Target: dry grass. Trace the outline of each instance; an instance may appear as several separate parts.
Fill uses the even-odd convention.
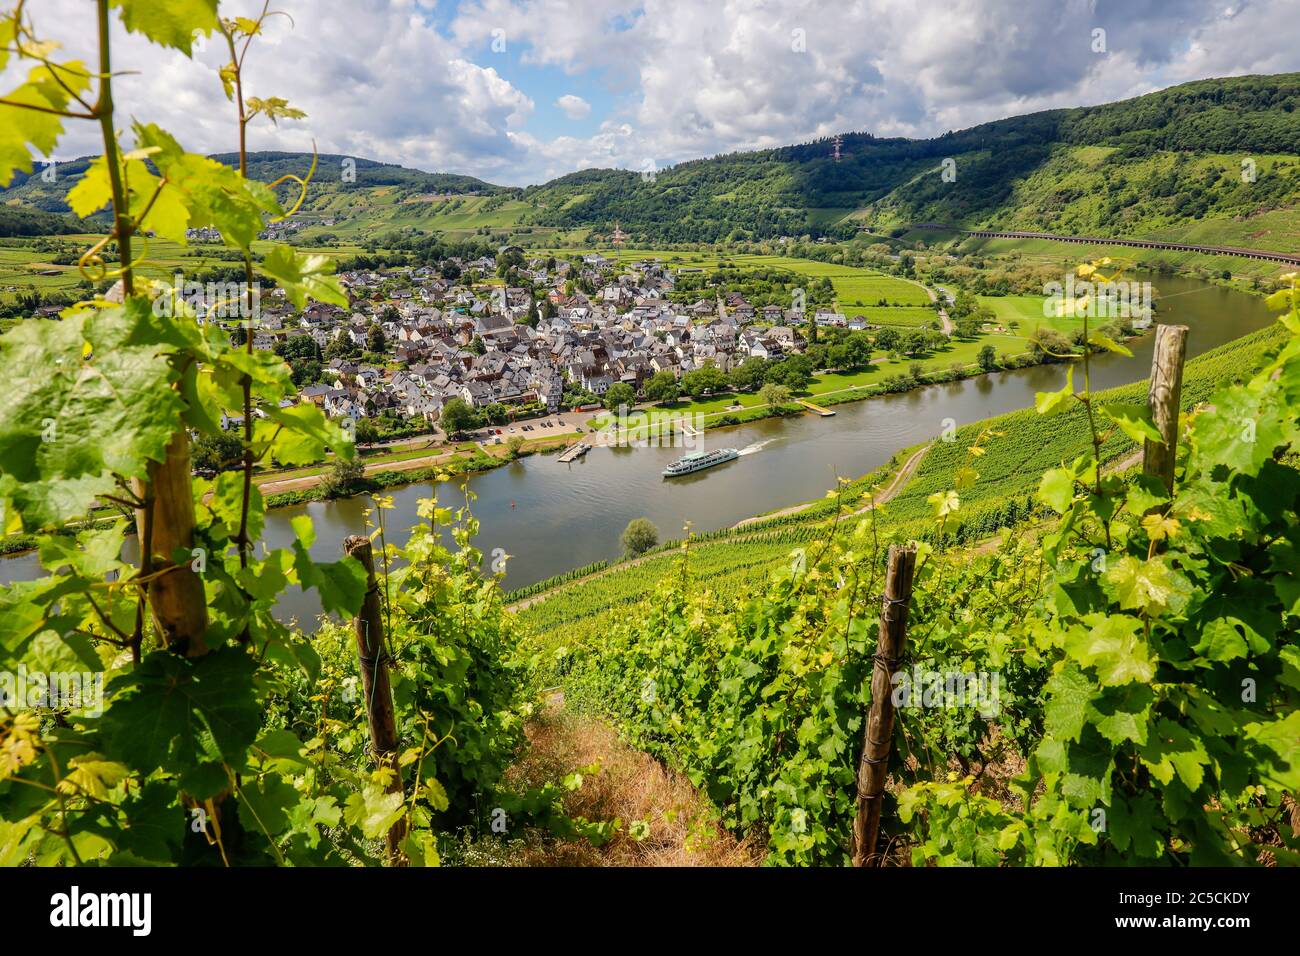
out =
[[[526,786],[538,786],[584,767],[599,764],[599,772],[584,776],[583,786],[566,798],[565,812],[595,821],[619,818],[624,826],[617,836],[599,848],[582,840],[567,841],[537,834],[523,843],[511,864],[527,866],[757,866],[762,860],[761,849],[748,840],[740,840],[716,824],[716,813],[686,779],[665,767],[651,757],[628,746],[605,724],[571,714],[553,705],[527,727],[528,747],[509,773],[511,780]],[[650,835],[638,842],[627,835],[627,827],[633,821],[647,821]]]

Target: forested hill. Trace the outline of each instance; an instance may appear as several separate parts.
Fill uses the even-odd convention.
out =
[[[389,202],[437,196],[490,197],[515,192],[470,176],[445,173],[431,173],[363,158],[321,153],[318,158],[305,212],[326,215],[346,202],[361,199],[363,209],[386,197]],[[10,187],[0,191],[0,201],[18,201],[25,206],[58,214],[67,214],[66,194],[87,170],[90,161],[88,157],[57,164],[54,182],[45,181],[41,175],[43,168],[39,163],[32,174],[17,172]],[[265,151],[248,154],[248,175],[263,182],[273,182],[287,175],[306,176],[312,165],[311,153]],[[222,153],[211,157],[229,166],[238,163],[237,153]]]
[[[526,191],[538,223],[563,226],[620,224],[626,232],[652,239],[708,240],[825,231],[847,235],[861,225],[880,226],[925,222],[1033,227],[1046,230],[1092,227],[1148,229],[1189,223],[1200,218],[1249,216],[1292,205],[1300,195],[1295,153],[1300,136],[1300,73],[1199,81],[1122,102],[1095,107],[1055,110],[995,121],[927,140],[882,139],[858,132],[840,137],[838,160],[834,140],[686,162],[648,177],[627,171],[587,170]],[[1253,157],[1255,182],[1244,182],[1241,162]],[[943,176],[945,159],[951,159],[949,178]]]
[[[1050,111],[999,120],[923,141],[852,133],[800,145],[700,159],[649,172],[589,168],[524,190],[493,185],[470,176],[428,173],[360,158],[322,154],[302,216],[359,239],[409,227],[427,231],[509,230],[523,225],[607,234],[616,222],[636,241],[707,241],[809,234],[839,237],[927,222],[1049,231],[1136,235],[1268,248],[1294,245],[1300,195],[1300,73],[1198,81],[1111,105]],[[59,165],[55,183],[20,175],[0,199],[65,214],[65,194],[87,166],[83,160]],[[290,173],[303,176],[311,163],[308,154],[265,152],[250,154],[250,175],[268,182]]]

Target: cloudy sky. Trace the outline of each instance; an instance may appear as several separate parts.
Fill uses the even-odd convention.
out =
[[[309,114],[306,120],[256,126],[249,141],[252,149],[311,149],[373,158],[428,170],[464,173],[509,185],[526,185],[591,165],[643,169],[722,152],[781,145],[846,131],[926,136],[1028,111],[1117,100],[1197,78],[1300,70],[1300,29],[1295,0],[462,0],[275,0],[294,19],[276,18],[248,56],[247,95],[284,97]],[[225,59],[212,41],[191,61],[122,33],[115,66],[141,71],[119,80],[118,111],[166,126],[192,151],[232,150],[236,131],[216,73]],[[35,0],[28,5],[39,34],[62,42],[69,53],[93,59],[89,0]],[[97,152],[94,130],[82,122],[59,144],[58,160]],[[259,0],[222,0],[223,15],[255,15]],[[17,84],[13,66],[0,74],[3,90]]]

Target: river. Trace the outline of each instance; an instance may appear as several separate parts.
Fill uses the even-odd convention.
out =
[[[665,538],[677,537],[687,520],[697,532],[727,527],[746,517],[821,496],[839,476],[856,477],[881,466],[899,449],[938,436],[948,418],[961,425],[1032,405],[1035,393],[1061,387],[1065,369],[1058,364],[1003,372],[837,406],[835,417],[822,418],[809,414],[708,431],[705,446],[741,448],[739,459],[694,475],[668,480],[660,476],[665,465],[685,453],[681,448],[594,448],[585,458],[566,465],[549,456],[533,456],[441,488],[425,482],[390,491],[395,507],[385,515],[391,540],[399,540],[416,520],[416,501],[437,491],[445,505],[463,501],[462,483],[478,496],[472,507],[482,526],[477,544],[489,557],[497,547],[510,555],[505,586],[514,589],[595,561],[619,556],[619,536],[630,519],[647,516]],[[1274,322],[1262,299],[1181,277],[1156,276],[1158,322],[1190,325],[1189,358]],[[287,547],[293,536],[289,521],[300,513],[310,515],[317,533],[312,556],[325,560],[337,558],[346,535],[363,532],[366,497],[275,509],[267,515],[264,538],[269,547]],[[1154,334],[1129,341],[1133,359],[1105,352],[1092,360],[1094,389],[1141,381],[1149,371]],[[283,597],[277,616],[307,622],[319,612],[314,593],[294,590]],[[43,573],[33,553],[0,561],[0,581],[28,580]]]

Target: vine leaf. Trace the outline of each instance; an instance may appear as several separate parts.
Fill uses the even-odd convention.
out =
[[[1044,689],[1047,700],[1044,710],[1044,726],[1049,735],[1060,740],[1077,740],[1087,719],[1088,705],[1095,691],[1092,681],[1073,663],[1068,663],[1052,676]]]
[[[1059,513],[1063,514],[1069,507],[1074,498],[1074,487],[1075,479],[1074,474],[1071,470],[1064,468],[1056,468],[1048,471],[1043,475],[1038,492],[1038,497],[1051,508]]]
[[[1165,441],[1154,424],[1149,410],[1140,406],[1128,404],[1108,404],[1099,406],[1099,410],[1119,427],[1123,433],[1136,442],[1149,440],[1162,445]]]
[[[314,562],[308,552],[315,538],[309,515],[298,515],[291,522],[297,536],[293,543],[295,559],[294,566],[303,589],[316,587],[324,610],[328,613],[337,613],[347,616],[355,615],[360,609],[365,594],[367,581],[366,573],[359,561],[349,558],[336,562]]]
[[[347,308],[349,300],[337,278],[333,276],[334,264],[329,257],[319,254],[300,254],[287,245],[277,244],[266,256],[260,266],[262,271],[276,280],[284,290],[291,302],[299,309],[303,308],[309,298]]]
[[[1074,631],[1067,638],[1066,651],[1081,664],[1095,668],[1101,686],[1118,686],[1134,682],[1149,683],[1155,675],[1156,664],[1146,640],[1138,634],[1144,626],[1138,618],[1120,614],[1092,616],[1097,619],[1089,631]]]
[[[72,98],[64,85],[79,94],[89,88],[89,72],[81,62],[73,61],[58,65],[57,80],[55,72],[44,64],[30,70],[27,81],[4,96],[9,103],[0,105],[0,187],[10,186],[14,170],[32,172],[34,155],[50,156],[63,132],[63,117],[42,110],[65,110]],[[15,104],[26,104],[40,109],[29,109]]]
[[[242,765],[244,753],[256,737],[262,718],[262,709],[252,680],[258,664],[239,647],[227,646],[192,661],[162,650],[147,655],[137,670],[113,683],[115,698],[103,717],[108,756],[146,774],[160,767],[177,773],[217,758],[230,765]]]
[[[6,386],[0,394],[0,468],[8,482],[0,481],[0,494],[15,502],[26,528],[49,526],[84,514],[95,497],[113,487],[112,475],[143,477],[148,460],[161,461],[180,419],[184,402],[170,385],[172,374],[167,354],[157,345],[124,345],[149,318],[149,308],[145,300],[133,300],[127,306],[68,315],[58,322],[25,321],[0,340],[0,379]]]
[[[1073,365],[1067,369],[1067,380],[1062,389],[1052,392],[1042,392],[1036,393],[1035,403],[1038,414],[1047,415],[1060,411],[1074,395],[1073,382]]]
[[[127,30],[144,35],[154,43],[179,50],[190,57],[196,33],[210,34],[218,28],[217,0],[110,0],[110,6],[120,9],[122,21]]]

